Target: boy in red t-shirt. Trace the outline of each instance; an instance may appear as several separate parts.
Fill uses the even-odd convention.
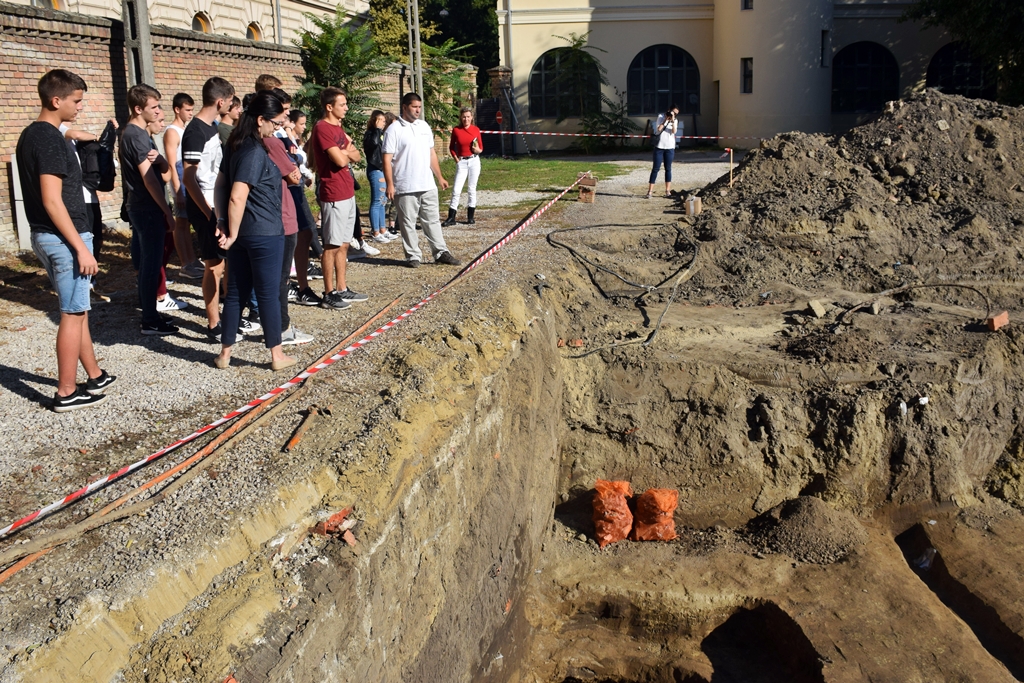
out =
[[[365,301],[368,297],[353,291],[346,285],[346,271],[348,246],[353,236],[356,213],[353,177],[348,167],[361,159],[361,155],[342,128],[342,122],[348,110],[347,96],[341,89],[329,87],[322,90],[320,99],[325,115],[313,128],[310,141],[320,182],[319,199],[321,207],[321,224],[324,252],[322,259],[325,294],[319,306],[330,309],[347,309],[351,303]]]

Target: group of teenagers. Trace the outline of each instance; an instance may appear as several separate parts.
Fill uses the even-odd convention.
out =
[[[136,269],[142,334],[163,336],[179,332],[165,313],[186,306],[167,294],[165,268],[172,253],[179,253],[182,276],[201,279],[209,336],[222,345],[212,364],[227,369],[238,334],[262,331],[275,372],[296,364],[282,347],[314,340],[293,325],[288,314],[289,302],[338,310],[369,298],[349,288],[345,276],[350,247],[361,255],[380,253],[367,242],[384,243],[401,239],[407,267],[418,267],[424,259],[416,229],[421,229],[435,264],[460,265],[445,243],[438,206],[438,186],[447,189],[434,146],[434,133],[422,117],[422,99],[413,92],[403,95],[399,117],[375,110],[370,116],[360,151],[342,126],[349,106],[344,90],[327,87],[320,92],[321,115],[303,145],[307,115],[290,107],[291,99],[275,76],[258,77],[254,92],[239,100],[231,83],[216,76],[205,81],[199,111],[186,93],[173,98],[174,119],[165,129],[160,92],[143,83],[128,90],[129,121],[121,129],[118,150],[124,199],[122,214],[132,229],[132,260]],[[82,164],[75,145],[100,137],[72,129],[87,88],[81,76],[60,68],[45,73],[37,85],[42,106],[38,118],[21,133],[16,153],[34,252],[43,264],[58,296],[61,314],[57,337],[58,385],[52,409],[65,412],[103,403],[106,388],[117,379],[97,365],[89,329],[90,291],[97,269],[93,236],[102,233],[95,193],[83,185]],[[456,186],[444,225],[454,224],[462,185],[469,181],[468,222],[473,223],[482,139],[469,110],[464,108],[448,149],[457,162]],[[352,165],[364,160],[371,192],[369,239],[360,231]],[[318,227],[304,190],[315,183],[320,216]],[[387,229],[385,207],[394,203],[396,233]],[[308,284],[317,275],[324,279],[324,295],[317,295]],[[310,263],[310,250],[320,255],[320,273]],[[87,375],[86,383],[76,383],[79,363]],[[190,227],[197,237],[198,259],[192,244]],[[164,151],[159,151],[154,138],[161,133]]]

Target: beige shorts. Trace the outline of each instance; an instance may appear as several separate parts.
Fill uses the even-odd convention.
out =
[[[353,237],[356,217],[356,206],[355,197],[335,202],[321,202],[321,217],[322,239],[324,245],[337,247],[350,243]]]

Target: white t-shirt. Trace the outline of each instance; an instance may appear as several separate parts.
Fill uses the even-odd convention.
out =
[[[434,136],[429,124],[422,120],[418,119],[411,123],[399,117],[385,132],[383,143],[383,154],[393,154],[392,163],[393,178],[396,194],[402,194],[428,191],[436,188],[430,165],[431,159],[431,151],[434,147]]]
[[[676,145],[676,135],[679,124],[678,115],[674,120],[666,121],[666,114],[660,114],[655,125],[655,130],[665,122],[665,127],[659,135],[656,147],[659,149],[674,149]]]

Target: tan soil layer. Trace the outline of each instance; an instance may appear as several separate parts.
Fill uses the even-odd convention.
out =
[[[267,425],[166,503],[57,550],[1,588],[8,657],[1,680],[221,681],[232,671],[238,681],[750,682],[801,681],[1010,681],[1022,678],[1024,642],[1020,415],[1024,413],[1020,288],[1012,271],[1019,242],[1013,222],[1018,203],[1011,167],[1021,131],[1020,111],[927,93],[845,137],[782,135],[748,157],[732,190],[719,181],[705,191],[705,215],[685,218],[679,201],[645,200],[645,170],[599,182],[596,205],[568,203],[358,363],[354,357],[311,387],[302,404],[332,404],[335,417],[315,422],[300,449],[286,456],[279,451],[300,418],[297,406]],[[677,488],[676,542],[621,542],[599,551],[590,519],[593,481],[628,479],[635,490]],[[1010,312],[1011,326],[991,334],[978,324],[981,303],[971,291],[922,290],[882,300],[876,312],[839,317],[844,309],[903,282],[971,284]],[[307,533],[314,521],[354,503],[357,546]],[[643,293],[595,264],[642,285],[686,276],[662,320],[669,287]],[[465,253],[501,232],[490,224],[462,237]],[[556,235],[590,263],[544,242],[544,231],[578,227]],[[986,242],[978,221],[957,227],[968,204],[997,239]]]

